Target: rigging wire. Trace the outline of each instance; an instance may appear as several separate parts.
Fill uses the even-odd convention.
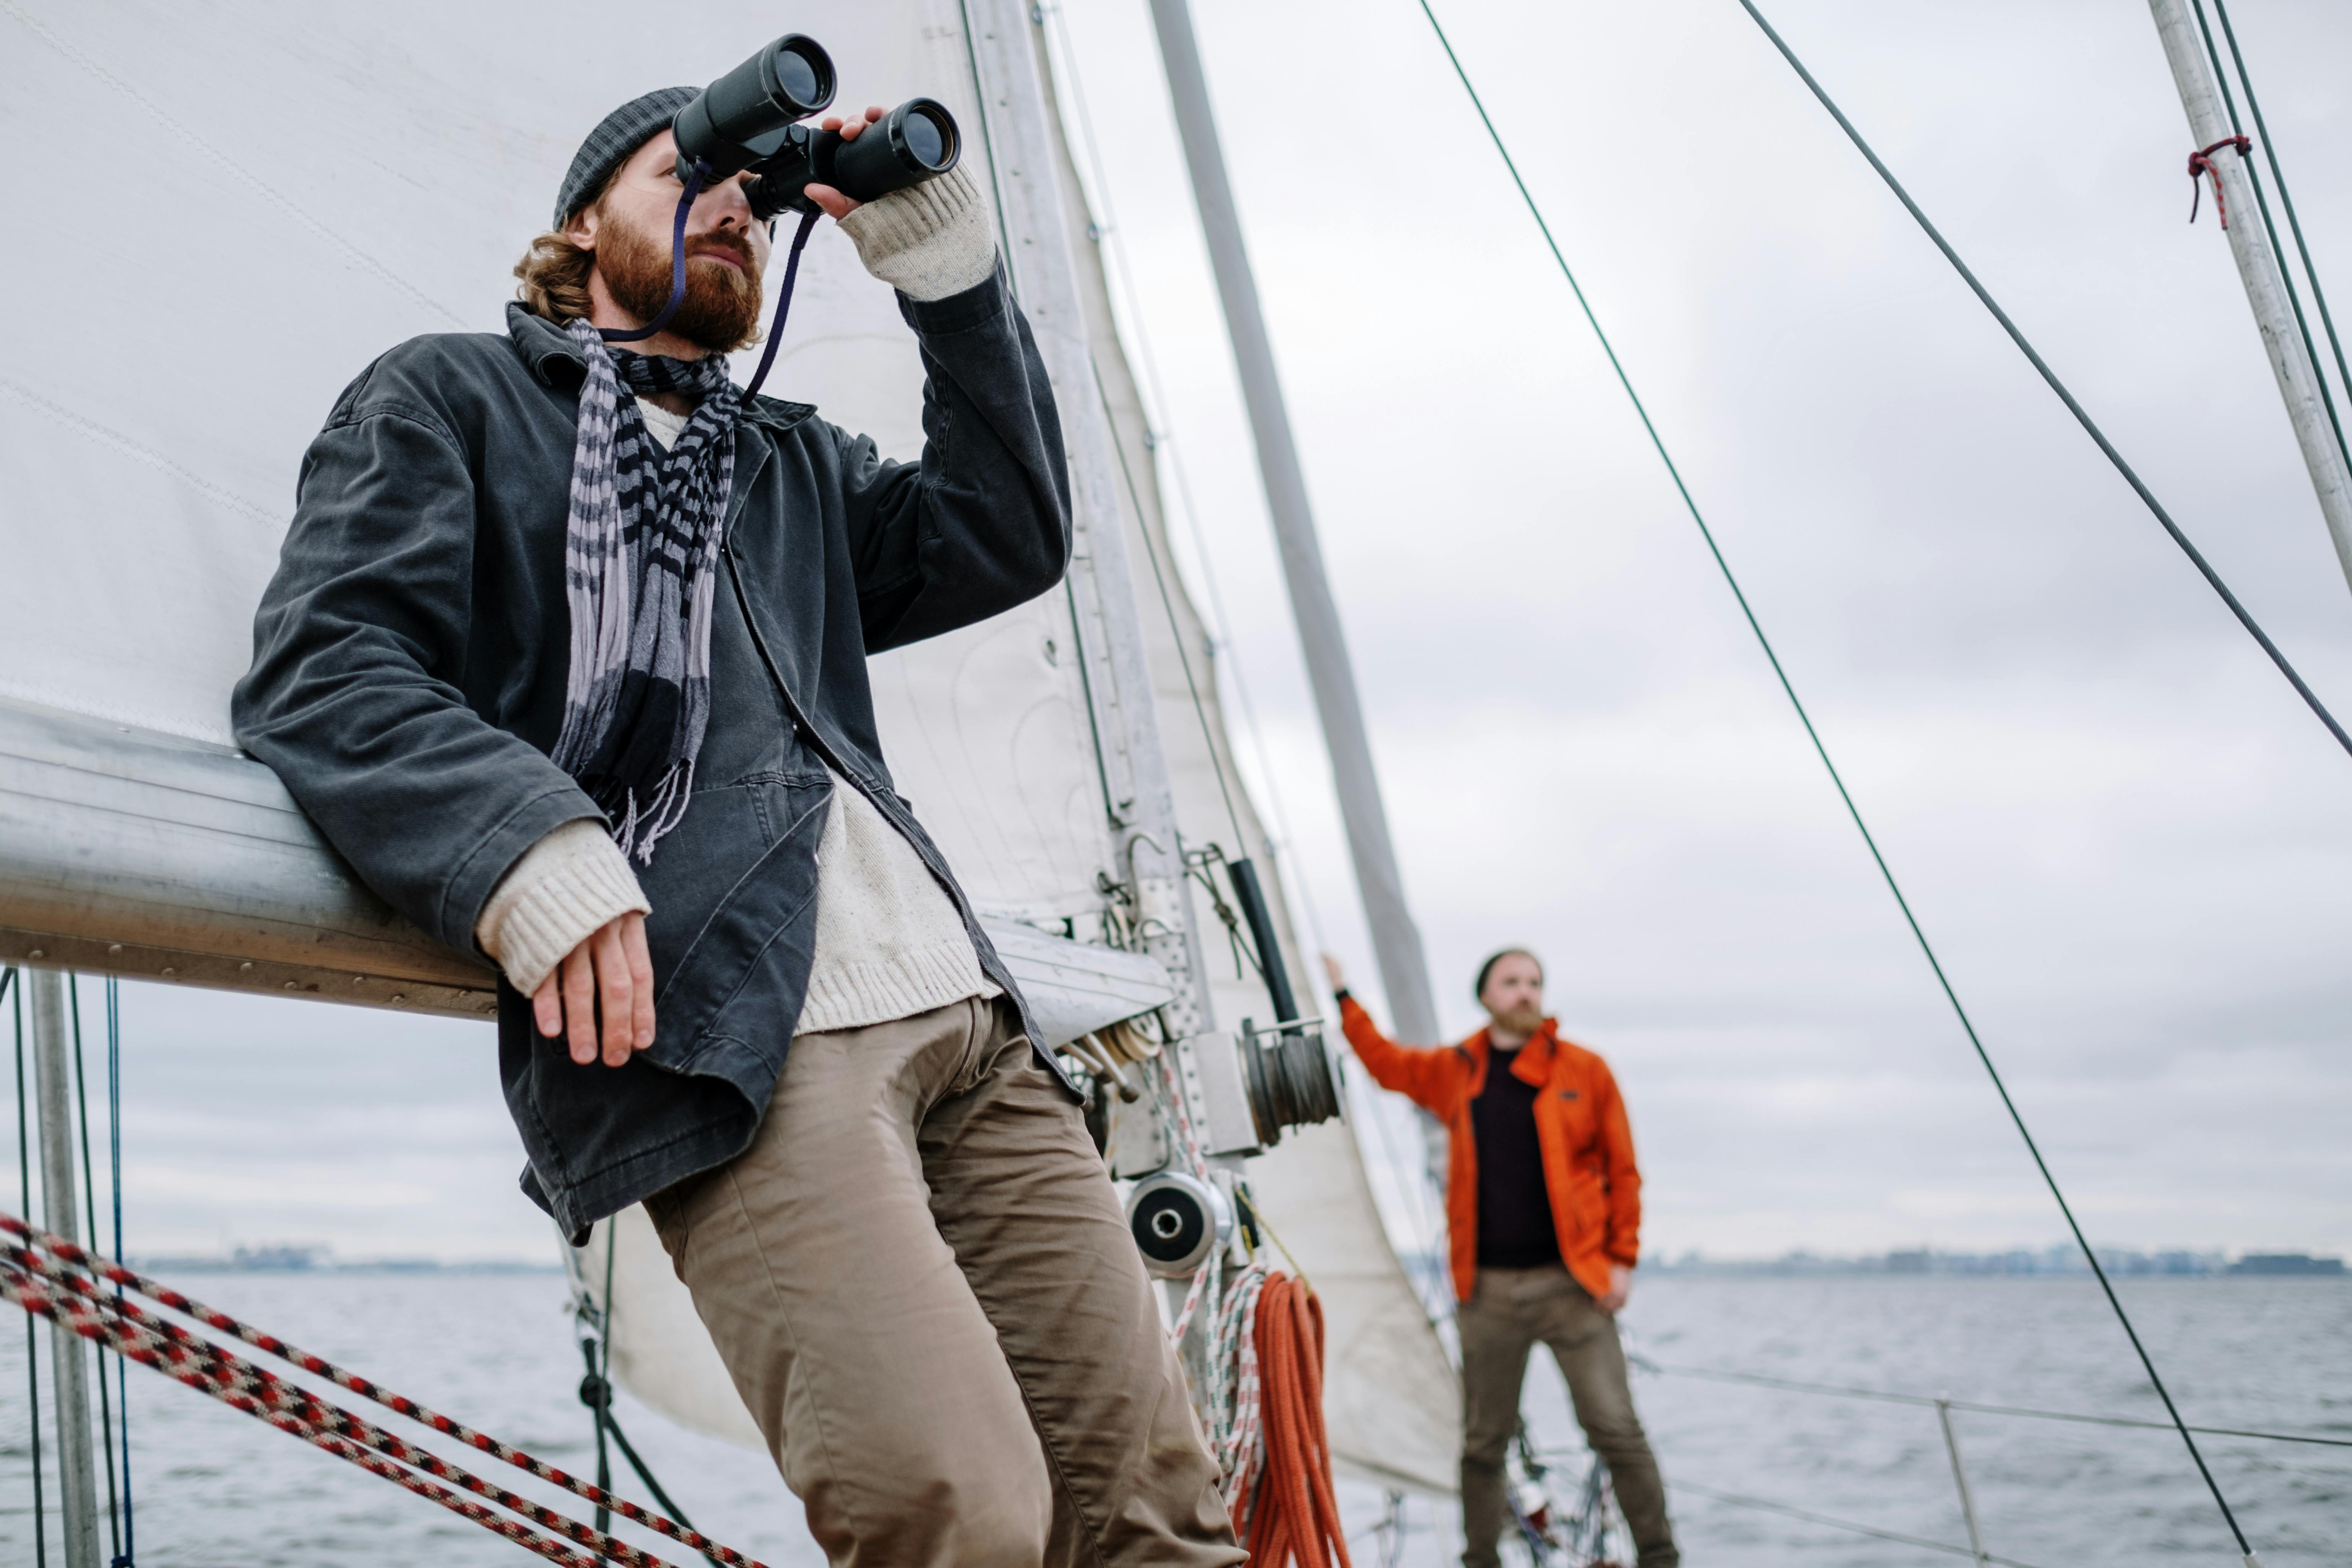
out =
[[[66,976],[71,1027],[75,1084],[79,1114],[79,1133],[84,1205],[89,1244],[94,1249],[100,1247],[90,1145],[89,1098],[78,973],[68,971]],[[101,1418],[100,1448],[106,1468],[108,1525],[113,1562],[122,1561],[120,1501],[114,1461],[114,1427],[110,1392],[105,1373],[105,1356],[102,1349],[95,1351]]]
[[[1117,421],[1099,368],[1089,350],[1088,363],[1118,464],[1169,626],[1192,706],[1201,730],[1224,809],[1244,854],[1249,847],[1226,777],[1226,769],[1186,645],[1188,640],[1181,624],[1123,441],[1119,439]]]
[[[1993,1415],[2104,1426],[2171,1431],[2171,1424],[2149,1420],[1944,1399],[1916,1394],[1822,1384],[1728,1370],[1660,1363],[1642,1354],[1628,1352],[1629,1364],[1648,1373],[1834,1397],[1932,1408],[1939,1405],[1957,1412]],[[2204,1435],[2312,1446],[2352,1448],[2352,1438],[2197,1426],[2190,1429]]]
[[[2269,203],[2257,171],[2249,165],[2245,170],[2273,257],[2278,259],[2279,270],[2340,457],[2352,468],[2352,447],[2348,449],[2333,393],[2313,342],[2301,295],[2291,269],[2286,267]],[[2270,147],[2267,130],[2255,105],[2252,87],[2231,34],[2230,40],[2268,163],[2280,187],[2282,203],[2286,205],[2299,250],[2332,345],[2336,345],[2339,371],[2343,364],[2341,346],[2336,342],[2332,321],[2327,318],[2316,272],[2312,269],[2307,248],[2304,247],[2299,222],[2295,222],[2273,150]],[[2232,133],[2243,135],[2227,70],[2222,66],[2201,0],[2190,1]],[[2242,149],[2241,163],[2247,163]]]
[[[1677,1477],[1675,1487],[1720,1502],[1778,1514],[1805,1522],[1952,1555],[1971,1558],[1979,1563],[2007,1568],[2034,1568],[2032,1564],[1992,1554],[1979,1554],[1971,1547],[1955,1545],[1807,1510],[1767,1500],[1726,1491]]]
[[[2189,559],[2347,753],[2352,755],[2352,739],[2167,511],[2155,496],[1861,134],[1750,0],[1738,0],[1998,322]]]
[[[2214,0],[2214,6],[2240,78],[2271,169],[2327,337],[2331,344],[2339,377],[2348,395],[2352,395],[2352,368],[2347,368],[2345,353],[2326,302],[2323,286],[2305,239],[2287,184],[2281,168],[2231,23],[2224,0]],[[2201,0],[2198,0],[2200,26],[2202,21]]]
[[[1264,733],[1191,484],[1183,447],[1167,418],[1171,405],[1118,216],[1107,164],[1096,134],[1076,48],[1061,5],[1039,7],[1068,68],[1055,73],[1055,80],[1066,83],[1101,219],[1091,236],[1110,255],[1110,272],[1123,293],[1143,376],[1147,446],[1153,453],[1167,452],[1179,503],[1207,592],[1217,646],[1234,652],[1219,668],[1230,672],[1279,837],[1265,846],[1278,868],[1287,864],[1297,879],[1301,911],[1318,955],[1332,950],[1318,916],[1318,902],[1287,810],[1286,795]],[[1398,1130],[1376,1101],[1370,1116],[1383,1158],[1392,1172],[1412,1233],[1411,1256],[1423,1259],[1442,1232],[1441,1198],[1425,1159],[1409,1157],[1397,1149]],[[1419,1270],[1409,1265],[1418,1300],[1443,1307],[1433,1318],[1451,1313],[1451,1288],[1441,1283],[1424,1291]]]
[[[21,1207],[28,1214],[32,1213],[28,1109],[25,1063],[22,971],[13,966],[0,972],[0,994],[9,996],[13,1015]],[[37,1363],[37,1331],[29,1314],[26,1322],[26,1365],[28,1401],[28,1428],[33,1498],[33,1522],[37,1568],[47,1568],[46,1510],[42,1466],[41,1408]]]
[[[2110,1306],[2210,1491],[2242,1553],[2252,1561],[2252,1550],[1702,514],[1578,282],[1501,136],[1428,0],[1417,0],[1565,279],[1598,342],[1769,664],[1982,1067],[2105,1293]],[[1892,185],[1895,182],[1748,0],[1738,0]],[[2044,367],[2044,374],[2105,447],[2104,439]],[[1897,184],[1894,187],[1924,226],[1927,222]],[[1930,233],[1956,265],[1960,264],[1949,248],[1928,225]],[[2349,751],[2352,751],[2352,737],[2345,737],[2341,730],[2336,731]],[[2025,342],[2012,325],[2010,330],[2021,347]],[[2026,351],[2038,367],[2042,363],[2028,346]],[[1977,285],[1979,295],[1990,306],[1990,298]],[[2171,530],[2186,550],[2189,547],[2176,528]],[[2324,718],[2327,717],[2315,699],[2309,699]],[[2168,529],[2173,529],[2159,509],[2158,514]],[[2211,578],[2210,568],[2204,568],[2214,584],[2219,587],[2219,578]],[[2141,491],[2154,508],[2153,498]],[[2252,629],[2252,622],[2239,611]],[[2126,468],[2124,472],[2137,485]],[[2202,557],[2195,557],[2202,567]],[[2006,315],[2000,318],[2008,325]]]
[[[1280,835],[1280,844],[1270,840],[1265,847],[1279,861],[1286,844],[1298,879],[1303,912],[1318,952],[1328,950],[1303,862],[1298,859],[1279,774],[1266,743],[1213,563],[1200,520],[1183,450],[1167,413],[1171,405],[1118,219],[1107,163],[1097,138],[1076,49],[1061,5],[1040,7],[1069,68],[1055,73],[1056,81],[1066,81],[1091,176],[1091,197],[1102,214],[1092,237],[1109,255],[1113,275],[1125,297],[1142,372],[1147,447],[1154,453],[1167,452],[1179,503],[1209,597],[1216,647],[1235,651],[1220,668],[1229,669]]]
[[[108,975],[104,991],[107,1028],[111,1197],[114,1259],[118,1268],[123,1266],[123,1231],[120,982],[116,976]],[[110,1568],[133,1568],[135,1557],[135,1522],[131,1482],[127,1362],[121,1354],[116,1355],[117,1406],[121,1412],[121,1536],[120,1554]],[[122,1296],[122,1287],[117,1282],[114,1292],[119,1306]]]

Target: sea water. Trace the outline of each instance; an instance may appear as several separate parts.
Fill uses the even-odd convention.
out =
[[[1626,1319],[1630,1343],[1650,1362],[1981,1403],[2153,1419],[2162,1410],[2094,1284],[2080,1279],[1737,1278],[1664,1275],[1643,1279]],[[1964,1561],[1967,1540],[1948,1453],[1933,1408],[1713,1383],[1677,1373],[1636,1373],[1635,1394],[1664,1467],[1686,1563],[1746,1568],[1861,1568]],[[472,1523],[136,1365],[128,1386],[136,1561],[147,1568],[373,1568],[383,1563],[521,1564],[530,1554]],[[593,1426],[576,1394],[583,1369],[561,1279],[552,1274],[255,1273],[189,1276],[183,1283],[198,1296],[565,1468],[593,1474]],[[2037,1568],[2237,1562],[2220,1516],[2175,1434],[1962,1413],[1952,1418],[1990,1553]],[[2151,1351],[2191,1423],[2352,1438],[2352,1283],[2322,1279],[2187,1279],[2118,1282]],[[2217,1478],[2270,1568],[2352,1560],[2352,1449],[2218,1436],[2200,1439]],[[767,1459],[674,1429],[624,1394],[616,1413],[657,1477],[699,1528],[778,1568],[822,1563]],[[23,1325],[0,1319],[0,1564],[35,1563]],[[1404,1501],[1402,1539],[1374,1533],[1387,1504],[1370,1487],[1341,1488],[1357,1563],[1445,1563],[1460,1551],[1451,1510],[1426,1499]],[[1525,1401],[1536,1436],[1570,1479],[1583,1465],[1558,1375],[1539,1357]],[[62,1564],[53,1448],[45,1452],[48,1562]],[[477,1472],[542,1500],[561,1495],[501,1466],[476,1464]],[[640,1532],[624,1531],[683,1568],[696,1560]],[[1857,1526],[1958,1549],[1958,1556],[1841,1527]],[[646,1499],[615,1455],[619,1490]],[[50,1355],[38,1348],[46,1407]],[[1808,1522],[1764,1504],[1840,1522]]]

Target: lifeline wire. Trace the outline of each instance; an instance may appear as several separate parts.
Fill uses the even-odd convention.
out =
[[[1749,0],[1738,0],[1740,4],[2003,329],[2169,535],[2346,751],[2352,754],[2352,738],[2329,711],[2095,422],[1815,79]]]
[[[2343,352],[2289,194],[2223,4],[2214,0],[2224,32],[2291,228],[2340,374],[2352,389],[2352,373],[2346,373]],[[2259,175],[2251,166],[2246,171],[2273,255],[2279,258],[2280,272],[2340,456],[2352,467],[2352,447],[2348,447],[2333,394],[2315,347],[2293,272],[2285,266],[2277,231]],[[2242,134],[2227,72],[2222,67],[2200,0],[2190,0],[2233,133]]]
[[[70,971],[66,975],[70,1016],[76,1093],[79,1103],[83,1196],[91,1248],[100,1249],[89,1132],[89,1110],[78,975]],[[101,1352],[96,1355],[100,1411],[100,1448],[106,1468],[109,1533],[113,1563],[123,1562],[120,1500],[114,1460],[114,1428],[111,1394],[105,1374],[107,1360]]]
[[[37,1328],[29,1315],[26,1321],[26,1363],[28,1395],[28,1426],[33,1497],[33,1521],[37,1568],[47,1568],[45,1498],[43,1479]],[[21,1205],[28,1215],[31,1211],[28,1109],[25,1070],[23,997],[19,969],[11,967],[0,974],[0,994],[9,994],[13,1013]]]
[[[108,1080],[110,1152],[110,1191],[113,1224],[114,1260],[119,1268],[123,1263],[121,1033],[120,985],[115,975],[105,978],[105,1000],[108,1038]],[[117,1354],[117,1407],[121,1411],[121,1510],[122,1532],[120,1555],[111,1568],[133,1568],[135,1557],[135,1521],[131,1484],[127,1360]],[[122,1286],[115,1285],[116,1303],[121,1304]]]
[[[2254,1561],[2251,1547],[1997,1069],[1710,530],[1579,285],[1513,159],[1427,0],[1417,0],[1472,102],[1619,380],[1739,606],[1981,1064],[1984,1068],[2248,1562]],[[1739,1],[1860,145],[1864,145],[1850,126],[1748,0]],[[2309,700],[2352,752],[2352,737],[2346,737],[2314,698]],[[2263,636],[2241,608],[2239,613],[2259,638]],[[1865,155],[1885,174],[1885,169],[1864,145]],[[2176,528],[2171,531],[2186,550],[2189,547]],[[1910,207],[1924,226],[1927,222],[1916,206]],[[2061,397],[2065,397],[2069,406],[2080,410],[2060,386]],[[2012,326],[2009,329],[2022,347],[2024,341]],[[2158,514],[2168,529],[2173,527],[2159,509]],[[2042,371],[2054,388],[2058,384],[2046,369]],[[2221,586],[2209,567],[2204,569],[2217,587]],[[2086,416],[2082,416],[2084,425],[2097,437]],[[2284,661],[2273,649],[2273,657],[2285,668]],[[1947,245],[1945,253],[1960,265]],[[2203,567],[2201,557],[2196,557],[2193,550],[2189,553]],[[1978,291],[1991,305],[1979,286]],[[2267,637],[2262,637],[2265,647],[2270,647]],[[2038,367],[2042,363],[2037,355],[2034,362]],[[1891,174],[1885,176],[1894,184]],[[1908,206],[1908,195],[1902,196]],[[2030,356],[2033,353],[2029,346],[2026,350]],[[2097,437],[2105,447],[2104,437]],[[2149,497],[2149,504],[2154,507],[2153,498]],[[2297,689],[2304,689],[2296,679]],[[2229,601],[2235,607],[2234,597]],[[2007,317],[2000,318],[2006,326]],[[1940,236],[1935,236],[1942,246]],[[1902,195],[1900,185],[1895,187]]]
[[[1903,1392],[1820,1384],[1735,1371],[1661,1363],[1630,1352],[1629,1363],[1644,1372],[1826,1396],[1933,1408],[1940,1405],[1953,1411],[2137,1429],[2171,1430],[2170,1424],[2132,1418],[1952,1400]],[[2197,1426],[2190,1430],[2206,1435],[2304,1445],[2352,1448],[2352,1438]]]

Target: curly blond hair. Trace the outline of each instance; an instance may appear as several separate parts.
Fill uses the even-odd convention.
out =
[[[519,280],[518,297],[530,311],[560,326],[590,314],[591,304],[587,283],[595,260],[594,252],[573,243],[562,232],[549,231],[535,237],[513,270]]]
[[[593,251],[574,243],[560,228],[536,236],[512,271],[519,280],[518,298],[530,311],[560,326],[589,314],[592,307],[586,282],[596,262]],[[579,211],[599,209],[623,173],[617,167],[592,199],[583,204]]]

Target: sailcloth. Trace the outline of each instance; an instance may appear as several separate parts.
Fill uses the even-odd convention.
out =
[[[579,138],[612,106],[655,85],[709,79],[786,26],[810,31],[835,55],[846,102],[893,102],[919,92],[943,100],[968,129],[964,153],[985,191],[1042,173],[992,165],[991,123],[1052,121],[1050,101],[1007,95],[981,106],[970,28],[1033,32],[1027,5],[1002,0],[884,0],[794,14],[724,0],[663,16],[610,0],[488,5],[459,0],[358,7],[251,0],[230,11],[120,0],[9,0],[0,6],[0,93],[17,154],[0,167],[0,197],[40,225],[0,251],[0,283],[16,302],[0,395],[0,710],[160,737],[228,768],[227,694],[250,656],[249,621],[290,514],[299,458],[341,388],[387,346],[421,331],[500,331],[511,276]],[[1070,977],[1056,1016],[1072,1031],[1151,1002],[1134,974],[1054,942],[1100,943],[1107,876],[1119,876],[1106,799],[1099,705],[1071,594],[1057,592],[980,626],[875,659],[871,672],[886,751],[897,778],[994,928],[1031,933],[1033,973]],[[1449,1490],[1458,1417],[1444,1350],[1385,1236],[1358,1141],[1362,1118],[1296,1133],[1249,1173],[1266,1213],[1325,1299],[1330,1321],[1330,1434],[1344,1468],[1387,1485]],[[916,456],[922,367],[888,290],[865,275],[848,241],[824,224],[809,247],[771,389],[877,438],[886,457]],[[1254,856],[1281,886],[1232,760],[1198,618],[1171,574],[1171,599],[1105,606],[1141,626],[1185,842]],[[615,1372],[635,1394],[688,1426],[743,1441],[751,1428],[640,1215],[624,1216],[613,1261]],[[1149,551],[1173,574],[1140,417],[1091,247],[1078,237],[1079,310],[1100,386],[1056,386],[1065,404],[1104,396],[1137,482],[1121,520],[1142,582]],[[10,840],[9,757],[0,753],[0,918],[30,847]],[[1225,978],[1215,988],[1219,1025],[1268,1013],[1263,991]],[[1050,129],[1071,241],[1087,228],[1057,123]],[[148,790],[142,811],[202,816],[216,801]],[[1303,982],[1303,958],[1276,897],[1286,959]],[[300,875],[334,876],[311,847]],[[602,1289],[602,1251],[583,1273]],[[1243,821],[1228,821],[1219,772]]]

